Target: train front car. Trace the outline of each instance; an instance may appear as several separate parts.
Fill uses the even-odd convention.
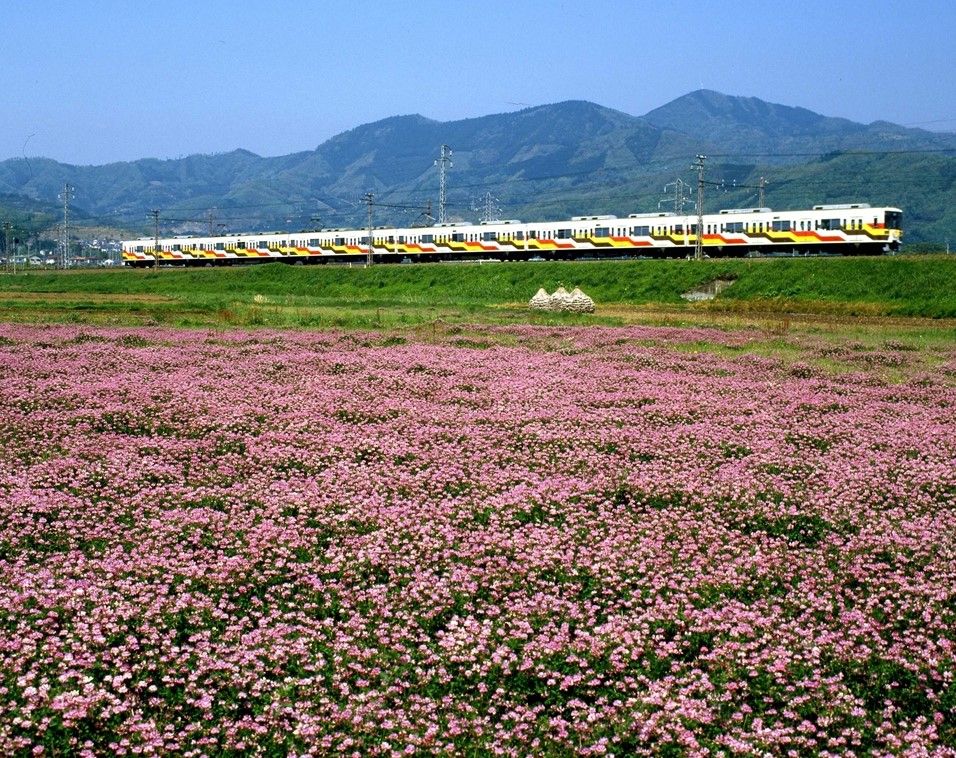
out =
[[[769,208],[728,209],[704,217],[703,250],[708,257],[739,257],[837,255],[877,255],[899,251],[901,236],[902,212],[897,208],[872,207],[867,204],[816,205],[807,210],[775,211]]]
[[[816,205],[809,211],[794,211],[786,214],[792,218],[790,241],[778,241],[792,250],[793,254],[814,255],[828,254],[835,255],[876,255],[899,252],[902,234],[902,210],[890,207],[872,207],[867,204],[840,204]]]
[[[891,207],[872,207],[867,204],[832,204],[813,206],[812,218],[816,240],[807,240],[807,248],[812,252],[851,255],[876,255],[899,252],[902,234],[902,210]]]
[[[882,252],[893,253],[899,252],[902,240],[903,230],[902,232],[903,215],[901,210],[897,208],[880,208],[884,215],[883,229],[881,230],[881,234],[884,238]]]

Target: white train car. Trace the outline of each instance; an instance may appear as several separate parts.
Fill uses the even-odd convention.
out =
[[[380,228],[372,229],[371,253],[375,263],[456,260],[557,260],[635,257],[685,257],[693,254],[696,247],[698,216],[669,213],[637,213],[622,217],[610,215],[579,216],[563,221],[524,222],[513,220],[484,223],[449,223],[430,227]],[[805,210],[775,211],[769,208],[728,209],[702,217],[702,248],[708,257],[839,254],[844,255],[877,254],[898,251],[902,234],[902,210],[892,207],[872,207],[867,204],[817,205]],[[209,237],[178,237],[158,239],[146,238],[123,241],[123,260],[128,265],[225,265],[260,262],[319,263],[361,261],[369,257],[368,229],[332,229],[319,231],[256,233]]]

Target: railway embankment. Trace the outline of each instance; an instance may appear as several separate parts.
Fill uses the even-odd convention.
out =
[[[657,309],[685,316],[732,314],[816,314],[827,316],[947,320],[956,318],[956,256],[902,256],[873,258],[816,258],[688,261],[610,261],[506,263],[484,266],[461,264],[381,265],[372,267],[256,265],[235,268],[77,271],[36,271],[0,276],[0,321],[107,323],[113,324],[226,325],[320,328],[413,325],[434,320],[512,323],[540,319],[576,319],[600,323],[619,322],[622,313]],[[540,287],[551,291],[561,286],[583,288],[598,305],[593,315],[530,314],[525,304]],[[706,290],[710,282],[733,281],[712,299],[690,303],[681,296],[690,291]]]

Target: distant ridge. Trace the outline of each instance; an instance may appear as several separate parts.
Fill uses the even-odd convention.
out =
[[[756,152],[784,154],[803,151],[815,153],[859,149],[921,149],[956,146],[949,136],[918,129],[910,129],[883,121],[865,125],[842,118],[827,117],[804,108],[769,103],[754,97],[729,96],[710,90],[696,90],[646,114],[643,119],[660,128],[670,128],[720,147],[721,151],[737,153]],[[786,155],[771,156],[784,160]]]
[[[709,154],[708,178],[725,180],[724,189],[708,192],[708,209],[752,203],[750,187],[762,176],[769,180],[767,202],[779,208],[819,202],[861,201],[904,206],[908,240],[942,239],[956,228],[955,135],[908,128],[882,121],[866,125],[761,100],[698,89],[638,117],[582,100],[537,105],[516,111],[442,123],[417,114],[390,117],[342,132],[311,150],[267,158],[245,150],[167,160],[148,159],[97,166],[74,166],[40,158],[0,161],[0,192],[45,204],[55,203],[65,181],[74,185],[76,214],[145,231],[147,209],[160,208],[170,233],[203,232],[209,210],[230,231],[364,224],[361,197],[370,190],[386,205],[411,207],[377,210],[381,223],[406,221],[419,215],[415,208],[437,200],[437,176],[433,164],[442,143],[454,148],[454,165],[449,175],[449,215],[472,219],[477,198],[490,191],[508,217],[547,218],[586,213],[625,213],[658,209],[664,185],[679,176],[692,180],[688,165],[697,153]]]

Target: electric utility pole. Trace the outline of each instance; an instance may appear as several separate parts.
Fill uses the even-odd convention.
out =
[[[373,265],[373,241],[372,237],[373,229],[373,211],[374,195],[371,191],[365,194],[364,199],[367,205],[368,246],[367,251],[367,266]]]
[[[10,222],[4,222],[3,227],[5,238],[5,246],[4,251],[8,261],[12,262],[13,269],[13,273],[16,274],[16,266],[15,257],[11,254],[10,245],[10,236],[12,225]]]
[[[152,209],[149,213],[153,220],[154,226],[154,268],[158,268],[159,258],[159,219],[160,211],[157,209]]]
[[[703,210],[704,188],[704,163],[706,159],[705,155],[697,154],[696,161],[691,167],[697,170],[698,175],[697,194],[697,224],[695,250],[695,260],[703,260]]]

